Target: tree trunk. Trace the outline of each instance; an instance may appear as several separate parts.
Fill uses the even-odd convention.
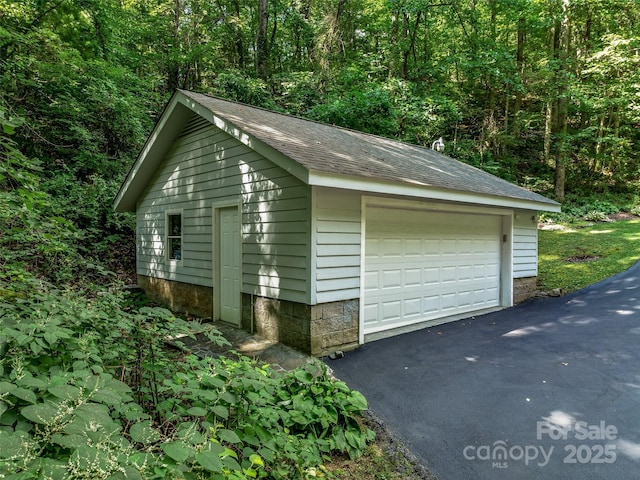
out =
[[[325,72],[329,71],[331,62],[334,58],[336,50],[341,49],[344,53],[344,45],[342,36],[341,25],[343,10],[348,0],[339,0],[334,14],[330,11],[325,17],[324,23],[327,29],[324,37],[319,40],[320,68]]]
[[[516,88],[514,105],[513,110],[513,116],[512,129],[514,138],[517,140],[520,135],[520,120],[519,118],[523,100],[523,93],[525,81],[524,78],[524,51],[526,28],[526,20],[524,16],[518,18],[517,31],[516,69],[518,77],[520,81],[520,85]]]
[[[481,135],[481,152],[485,149],[491,151],[494,155],[498,155],[501,149],[500,140],[497,134],[499,129],[496,110],[498,103],[498,99],[496,81],[491,72],[486,71],[484,75],[486,80],[485,87],[487,94],[485,113]],[[490,31],[492,47],[496,46],[496,21],[497,15],[496,0],[490,0],[491,17],[490,18]]]
[[[545,127],[544,131],[543,152],[543,157],[545,165],[551,164],[550,163],[551,158],[550,158],[552,139],[553,124],[554,112],[553,113],[554,108],[552,100],[549,100],[546,105],[545,110]]]
[[[416,46],[416,39],[417,33],[422,16],[422,12],[418,10],[413,28],[411,28],[411,22],[409,13],[405,13],[404,17],[406,29],[406,34],[408,38],[409,42],[403,54],[402,78],[409,79],[409,58],[412,57],[415,65],[417,63]]]
[[[559,63],[558,68],[557,110],[556,139],[555,172],[554,193],[556,200],[563,202],[565,197],[565,190],[566,170],[568,161],[569,151],[567,139],[568,113],[568,57],[570,46],[570,41],[569,0],[563,0],[562,11],[562,18],[560,26],[560,42],[558,56]]]
[[[395,77],[398,73],[398,68],[396,59],[398,55],[397,56],[397,51],[399,32],[399,12],[393,9],[391,16],[391,43],[390,47],[391,53],[389,57],[389,78]]]
[[[243,69],[245,65],[244,44],[243,38],[243,34],[241,26],[235,24],[234,28],[236,37],[234,41],[238,58],[238,68]],[[234,0],[234,6],[236,18],[239,20],[241,16],[240,4],[238,0]]]
[[[276,36],[278,28],[278,24],[277,20],[278,16],[276,8],[277,8],[277,2],[273,2],[272,5],[274,5],[273,19],[270,37],[267,44],[267,50],[266,54],[267,60],[267,77],[272,73],[273,67],[271,63],[271,47],[275,44],[276,40]],[[279,66],[282,67],[281,61],[281,57],[280,60]]]
[[[167,65],[167,85],[169,92],[172,92],[179,87],[180,67],[177,60],[174,58],[170,58]],[[180,49],[180,30],[181,8],[182,10],[181,0],[174,0],[173,11],[173,41],[175,49]]]
[[[256,72],[260,78],[265,79],[268,77],[268,43],[267,39],[268,17],[268,0],[258,0],[258,26],[256,40]]]
[[[618,152],[619,148],[619,142],[617,141],[620,137],[620,107],[615,105],[613,113],[613,135],[616,140],[611,150],[611,154],[612,174],[617,170],[619,158]]]

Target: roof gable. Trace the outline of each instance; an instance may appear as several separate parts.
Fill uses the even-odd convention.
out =
[[[199,114],[243,143],[262,154],[307,184],[330,185],[339,183],[342,188],[362,189],[366,191],[392,193],[440,199],[462,197],[470,201],[476,196],[475,203],[559,211],[558,203],[433,150],[377,136],[311,121],[201,94],[179,90],[173,96],[124,183],[114,203],[116,210],[134,210],[136,201],[158,164],[192,112]]]

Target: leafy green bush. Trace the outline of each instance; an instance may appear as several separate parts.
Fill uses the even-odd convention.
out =
[[[541,194],[545,195],[552,194],[553,190],[553,182],[549,179],[545,178],[541,178],[533,176],[525,176],[522,180],[522,186],[528,189]]]
[[[628,213],[629,213],[636,216],[640,216],[640,205],[635,205],[628,208]]]
[[[343,452],[355,457],[361,454],[373,433],[359,424],[359,414],[368,407],[363,396],[329,377],[324,366],[313,366],[282,374],[246,358],[232,359],[199,358],[166,346],[165,339],[200,332],[219,342],[225,342],[214,328],[176,318],[166,310],[147,306],[139,307],[119,288],[83,293],[56,290],[38,282],[19,290],[0,281],[0,476],[7,478],[85,478],[90,479],[145,478],[226,478],[235,479],[258,478],[286,479],[313,476],[332,452]]]
[[[541,218],[570,223],[585,220],[595,222],[608,221],[607,216],[627,209],[627,203],[628,199],[624,197],[608,196],[603,198],[599,197],[579,197],[571,194],[563,204],[561,213],[545,213]]]
[[[24,122],[22,118],[9,115],[8,110],[0,101],[0,279],[12,280],[19,283],[26,270],[41,276],[56,280],[66,279],[70,278],[74,254],[73,242],[77,237],[77,232],[66,219],[52,214],[51,210],[52,200],[49,195],[39,190],[40,163],[25,156],[19,149],[12,137],[16,128]]]
[[[586,213],[583,217],[584,220],[591,222],[605,222],[609,221],[609,219],[607,215],[603,212],[595,210]]]

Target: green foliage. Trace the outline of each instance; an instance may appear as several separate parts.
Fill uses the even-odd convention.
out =
[[[322,122],[365,132],[386,136],[394,136],[398,130],[397,115],[389,95],[383,88],[376,88],[365,91],[353,90],[331,97],[325,102],[314,106],[307,114],[311,118]]]
[[[368,407],[364,398],[341,383],[329,378],[325,367],[315,366],[282,374],[246,358],[232,359],[196,358],[167,347],[165,340],[199,332],[220,343],[226,342],[213,327],[182,320],[161,309],[142,305],[118,288],[80,293],[56,290],[39,283],[31,283],[29,290],[0,282],[0,440],[0,473],[7,478],[48,476],[52,478],[228,478],[232,479],[265,478],[279,479],[304,478],[336,451],[359,457],[373,433],[359,424],[359,414]]]
[[[593,210],[588,212],[583,216],[584,220],[591,222],[605,222],[610,221],[608,217],[604,212],[595,210]]]
[[[70,274],[70,260],[73,256],[73,250],[69,245],[75,236],[75,231],[67,220],[47,213],[52,205],[52,199],[40,189],[40,178],[38,174],[41,170],[39,162],[29,159],[18,149],[18,145],[9,135],[14,133],[16,127],[23,123],[23,118],[8,116],[6,107],[0,103],[0,123],[2,127],[0,134],[0,280],[18,280],[26,273],[22,268],[26,268],[31,272],[57,279],[68,278]]]
[[[557,221],[573,223],[582,221],[603,222],[609,220],[608,216],[622,211],[629,211],[634,205],[632,196],[608,195],[581,197],[570,195],[562,207],[562,212],[558,213],[544,213],[540,216],[542,221]]]
[[[279,75],[272,79],[276,93],[276,101],[287,113],[299,116],[304,117],[307,111],[314,105],[322,103],[324,99],[324,95],[321,89],[321,81],[318,75],[311,72],[304,71],[300,72],[292,72]]]
[[[270,108],[273,109],[275,105],[268,91],[265,83],[259,79],[255,79],[236,71],[229,71],[220,74],[213,80],[210,89],[211,93],[224,98],[260,107]]]
[[[197,455],[203,440],[213,436],[236,452],[225,461],[235,466],[234,460],[244,466],[260,458],[270,469],[269,478],[291,478],[320,465],[334,452],[345,452],[355,457],[361,454],[373,434],[358,424],[358,416],[366,407],[366,402],[360,394],[349,390],[343,383],[329,379],[325,367],[302,368],[287,374],[278,374],[266,365],[260,365],[246,358],[235,360],[188,357],[187,361],[191,368],[177,372],[173,378],[164,380],[162,389],[172,395],[158,405],[165,418],[192,422],[195,415],[201,421],[197,424],[190,423],[177,440],[163,447],[165,452],[177,461],[199,462]],[[217,447],[221,455],[224,450]]]
[[[0,237],[6,272],[9,263],[23,265],[27,271],[56,282],[82,281],[87,277],[96,279],[103,264],[112,264],[109,256],[120,256],[122,248],[113,248],[121,237],[131,238],[133,233],[132,217],[113,213],[110,206],[121,180],[121,175],[139,149],[151,124],[149,113],[160,99],[153,90],[146,90],[151,85],[127,69],[105,60],[91,44],[79,41],[85,28],[98,27],[86,24],[86,18],[102,22],[104,34],[113,3],[106,6],[85,2],[86,12],[74,11],[75,2],[65,2],[58,9],[39,11],[39,7],[29,1],[25,6],[26,23],[35,22],[29,29],[12,24],[24,20],[21,16],[10,17],[0,37],[0,109],[3,116],[2,149],[5,153],[0,166],[0,189],[5,197],[12,197],[0,206],[3,228]],[[67,31],[59,31],[47,22],[57,19],[67,23]],[[86,255],[98,269],[87,268],[79,255]]]
[[[112,178],[107,178],[95,174],[83,181],[79,181],[69,172],[64,172],[42,183],[42,188],[56,198],[55,206],[59,217],[73,219],[74,228],[78,229],[82,247],[88,257],[98,255],[103,256],[109,244],[117,239],[119,235],[128,235],[135,230],[135,216],[128,213],[120,213],[108,208],[118,192],[120,182]],[[65,195],[57,195],[60,191],[65,191]]]
[[[246,0],[217,2],[132,0],[127,2],[86,0],[52,4],[45,2],[3,2],[0,38],[0,95],[16,110],[23,109],[30,126],[19,134],[19,148],[28,158],[39,158],[47,174],[90,183],[93,176],[121,179],[151,127],[151,120],[176,87],[205,91],[247,103],[291,112],[344,126],[427,145],[443,135],[450,154],[516,182],[539,174],[539,165],[552,169],[560,148],[567,158],[567,193],[585,194],[595,190],[622,189],[639,178],[640,160],[633,147],[638,141],[636,88],[638,77],[638,6],[625,0],[607,0],[586,8],[584,2],[571,2],[564,11],[559,2],[430,3],[425,1],[277,2],[269,2],[268,64],[271,75],[266,81],[254,78],[257,5]],[[568,103],[568,129],[562,135],[557,125],[548,125],[545,111],[565,97]],[[555,28],[565,23],[576,26],[569,33],[567,52],[554,51],[549,43]]]
[[[385,83],[385,88],[389,93],[398,114],[398,121],[400,130],[398,134],[401,138],[409,142],[426,146],[430,146],[433,141],[442,136],[446,136],[447,142],[444,152],[462,160],[462,149],[458,143],[455,148],[448,133],[454,131],[457,124],[462,118],[460,107],[456,101],[436,89],[426,88],[420,83],[397,79],[388,79]]]

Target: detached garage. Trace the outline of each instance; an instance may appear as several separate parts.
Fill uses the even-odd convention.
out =
[[[116,210],[137,212],[137,282],[153,297],[175,309],[234,324],[316,355],[356,346],[378,338],[511,306],[533,294],[537,272],[537,211],[560,211],[557,203],[432,150],[185,91],[175,92],[114,201]]]

